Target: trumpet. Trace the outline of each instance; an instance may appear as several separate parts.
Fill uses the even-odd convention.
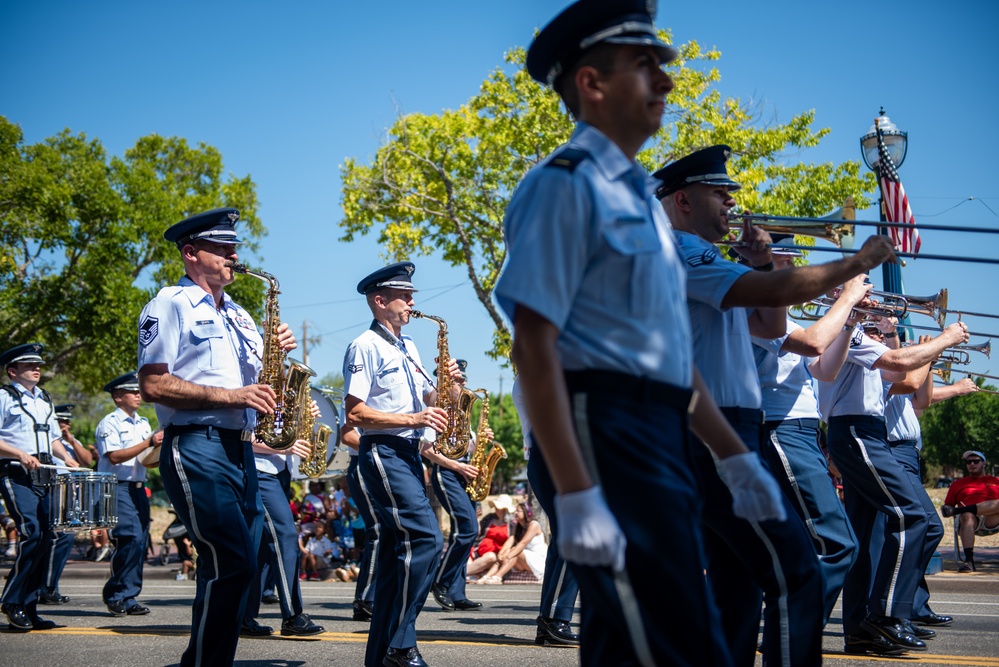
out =
[[[757,226],[768,232],[777,233],[785,233],[812,237],[826,240],[839,248],[852,248],[855,240],[855,230],[853,222],[855,215],[855,207],[853,198],[849,197],[842,207],[823,217],[819,218],[770,217],[766,216],[745,215],[729,211],[728,218],[733,221],[765,219]],[[769,219],[779,221],[784,224],[768,224]],[[809,246],[802,248],[813,249]]]

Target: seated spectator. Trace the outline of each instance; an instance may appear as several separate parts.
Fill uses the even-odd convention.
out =
[[[15,559],[17,551],[18,533],[14,519],[7,515],[4,506],[0,500],[0,528],[4,532],[6,540],[3,555],[7,559]]]
[[[176,581],[183,581],[195,578],[195,569],[196,551],[190,539],[186,535],[179,537],[173,539],[181,562],[181,569],[176,576]]]
[[[490,501],[494,511],[482,517],[478,537],[478,544],[473,549],[467,565],[467,577],[473,577],[489,570],[497,563],[499,553],[509,538],[509,530],[510,514],[515,509],[512,499],[508,494],[503,494]]]
[[[302,554],[302,572],[300,576],[301,580],[317,581],[321,580],[321,572],[330,570],[334,563],[340,564],[340,553],[338,545],[329,539],[326,534],[326,528],[324,522],[316,522],[314,526],[314,534],[310,535],[304,532],[300,535],[299,543]]]
[[[950,486],[941,511],[944,517],[959,516],[959,533],[965,556],[965,562],[959,565],[959,572],[967,573],[976,571],[974,556],[974,542],[976,534],[984,536],[999,533],[999,478],[984,474],[986,458],[982,452],[970,450],[962,454],[968,469],[968,475],[955,480]]]
[[[478,580],[478,584],[502,584],[503,577],[511,570],[530,572],[537,578],[543,578],[547,553],[547,544],[538,521],[534,520],[532,510],[528,504],[522,503],[517,506],[514,516],[515,520],[514,533],[510,536],[498,554],[496,563]]]

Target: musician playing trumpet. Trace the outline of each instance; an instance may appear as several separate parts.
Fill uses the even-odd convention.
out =
[[[346,428],[359,430],[358,473],[363,490],[367,493],[380,530],[376,560],[373,608],[364,663],[367,667],[424,665],[416,644],[415,621],[426,600],[443,544],[437,521],[426,494],[419,445],[425,428],[440,432],[447,430],[448,413],[436,405],[437,391],[422,363],[413,339],[402,334],[402,327],[409,323],[414,304],[413,262],[401,262],[377,270],[358,282],[357,292],[364,295],[374,318],[369,329],[353,340],[346,352],[343,366]],[[455,388],[462,374],[453,358],[446,368]]]

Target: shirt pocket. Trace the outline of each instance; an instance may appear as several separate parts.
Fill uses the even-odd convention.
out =
[[[209,324],[195,324],[191,330],[191,340],[197,351],[199,369],[203,371],[217,370],[221,367],[224,350],[224,329],[220,324],[214,322]]]
[[[605,285],[608,290],[607,297],[613,300],[627,299],[628,311],[631,315],[651,315],[664,313],[663,298],[666,288],[664,281],[668,279],[661,243],[654,224],[645,218],[622,216],[603,228],[602,235],[611,251]]]

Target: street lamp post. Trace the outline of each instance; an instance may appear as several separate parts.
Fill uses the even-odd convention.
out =
[[[896,169],[900,167],[904,161],[907,151],[907,132],[898,129],[896,125],[886,115],[883,107],[881,107],[877,126],[881,128],[884,142]],[[879,165],[880,159],[878,150],[876,126],[872,125],[868,133],[862,136],[860,140],[863,158],[866,166],[878,176],[880,181]],[[883,291],[900,294],[902,290],[900,265],[886,262],[883,266]],[[879,221],[887,222],[883,198],[879,188]],[[889,235],[888,227],[878,227],[879,234]]]

